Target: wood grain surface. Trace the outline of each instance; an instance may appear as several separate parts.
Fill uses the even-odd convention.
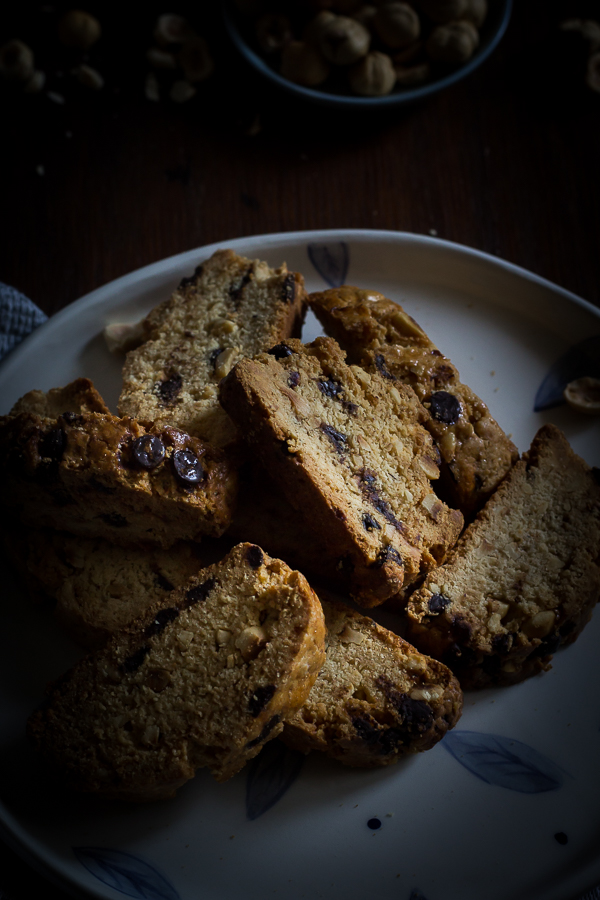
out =
[[[419,104],[379,114],[340,113],[296,101],[270,87],[238,58],[222,26],[219,4],[179,2],[178,7],[209,40],[216,69],[188,103],[152,102],[144,97],[145,55],[161,5],[149,1],[134,18],[96,2],[85,6],[102,20],[104,34],[90,60],[105,76],[105,88],[96,92],[79,87],[69,73],[75,60],[56,44],[56,21],[69,4],[15,4],[0,15],[0,43],[18,36],[33,46],[38,66],[48,73],[45,91],[28,97],[3,84],[0,89],[2,107],[1,152],[0,280],[23,291],[49,315],[112,279],[164,257],[210,243],[261,233],[326,228],[377,228],[431,234],[485,251],[528,269],[600,306],[600,95],[584,85],[586,45],[558,27],[566,17],[600,18],[599,3],[586,0],[517,0],[508,31],[494,55],[471,77]],[[64,897],[35,874],[7,848],[0,846],[0,897]],[[66,103],[53,102],[47,91],[65,98]]]

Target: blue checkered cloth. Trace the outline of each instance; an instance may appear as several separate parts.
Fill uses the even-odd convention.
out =
[[[0,281],[0,360],[39,325],[46,321],[47,317],[35,304],[17,290],[5,284]]]

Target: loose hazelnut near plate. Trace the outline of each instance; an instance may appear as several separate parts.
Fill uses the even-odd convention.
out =
[[[563,393],[565,399],[570,406],[579,412],[589,415],[600,415],[600,379],[590,377],[586,376],[575,380],[568,384]]]

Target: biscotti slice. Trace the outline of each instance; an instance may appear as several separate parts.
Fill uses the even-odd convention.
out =
[[[485,403],[467,386],[462,383],[456,367],[435,346],[418,324],[397,304],[377,292],[347,286],[309,295],[309,303],[327,332],[336,338],[348,355],[349,362],[365,364],[370,370],[377,370],[393,384],[395,380],[411,385],[431,416],[425,424],[436,442],[442,457],[440,495],[469,517],[479,510],[518,458],[518,450],[491,415]]]
[[[18,571],[34,601],[44,603],[53,600],[53,614],[63,629],[78,643],[89,650],[100,647],[111,637],[202,569],[224,557],[233,544],[229,540],[205,538],[201,543],[179,541],[167,550],[159,548],[145,549],[132,548],[100,539],[83,538],[57,531],[19,527],[13,522],[10,528],[4,528],[2,536],[10,561]]]
[[[327,637],[326,660],[305,703],[295,716],[286,722],[282,738],[287,745],[306,753],[317,749],[349,766],[372,767],[388,765],[409,754],[430,749],[456,724],[462,712],[462,694],[458,681],[446,666],[422,654],[400,637],[342,604],[323,600]]]
[[[458,675],[463,687],[514,683],[548,668],[551,656],[559,646],[573,642],[589,619],[600,594],[600,485],[597,470],[593,470],[572,451],[565,437],[556,426],[546,425],[539,430],[528,453],[517,464],[460,539],[445,564],[427,578],[423,586],[412,596],[407,606],[408,637],[420,650],[446,662]]]
[[[42,417],[55,418],[67,412],[76,413],[110,413],[109,409],[91,380],[84,378],[79,378],[61,388],[53,388],[46,392],[39,390],[30,391],[18,400],[10,411],[10,415],[18,415],[22,413],[31,413]]]
[[[223,446],[233,439],[236,431],[218,403],[217,384],[240,358],[253,355],[287,337],[300,334],[306,296],[302,276],[288,271],[285,264],[274,270],[264,262],[239,256],[230,250],[220,250],[197,268],[194,275],[183,280],[171,298],[152,311],[142,323],[143,344],[127,354],[123,372],[123,386],[119,402],[120,414],[178,428],[190,434]]]
[[[219,782],[230,778],[271,739],[281,732],[284,720],[303,704],[324,661],[324,622],[321,604],[301,574],[266,556],[257,545],[240,544],[218,565],[209,567],[112,640],[105,648],[83,659],[52,688],[45,703],[31,716],[27,730],[41,754],[70,788],[136,801],[170,796],[201,767],[208,767]]]
[[[0,419],[1,505],[31,527],[47,527],[134,546],[159,545],[167,548],[179,540],[199,540],[203,535],[220,536],[229,524],[237,483],[237,464],[229,454],[172,428],[145,427],[136,420],[97,413],[78,414],[69,412],[55,419],[24,413]]]
[[[454,544],[462,527],[462,514],[445,506],[432,490],[431,481],[438,476],[438,455],[430,436],[420,423],[427,416],[412,390],[404,385],[391,386],[380,376],[345,364],[343,352],[332,338],[318,338],[309,346],[290,339],[253,359],[240,361],[220,385],[221,402],[249,441],[291,505],[303,511],[326,554],[348,573],[352,594],[363,606],[375,606],[392,596],[443,559],[448,548]]]

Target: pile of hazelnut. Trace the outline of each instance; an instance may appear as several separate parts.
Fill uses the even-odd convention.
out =
[[[425,83],[440,72],[465,64],[474,54],[480,42],[479,31],[487,15],[487,0],[391,0],[307,0],[295,3],[269,2],[265,0],[235,0],[252,43],[263,57],[287,80],[308,88],[325,88],[337,83],[341,89],[362,97],[375,97],[387,95],[397,88]]]

